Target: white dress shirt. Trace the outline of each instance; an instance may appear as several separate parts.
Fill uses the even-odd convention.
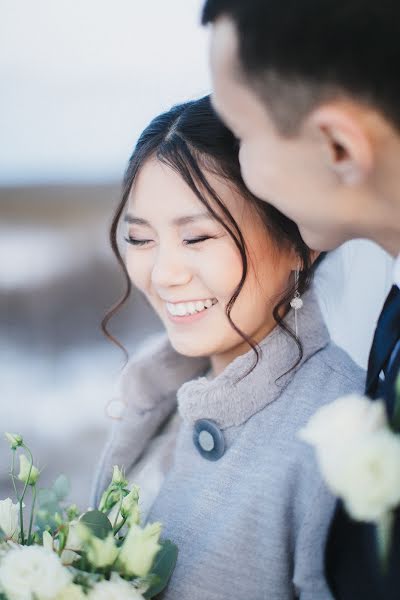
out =
[[[400,289],[400,253],[396,259],[395,259],[393,271],[393,281]]]

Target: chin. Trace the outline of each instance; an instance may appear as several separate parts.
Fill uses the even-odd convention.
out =
[[[335,236],[327,232],[322,229],[318,232],[299,226],[300,233],[307,246],[313,250],[324,252],[330,251],[335,249],[347,240],[343,238],[345,237]]]
[[[178,340],[170,337],[169,339],[172,346],[176,352],[184,356],[196,358],[197,357],[205,357],[209,356],[214,352],[207,347],[203,345],[195,344],[182,340]]]
[[[248,173],[244,166],[241,170],[242,177],[245,184],[249,191],[258,198],[264,201],[268,202],[269,200],[268,193],[263,181],[256,177]]]

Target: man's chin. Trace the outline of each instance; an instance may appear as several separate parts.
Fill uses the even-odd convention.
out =
[[[332,251],[338,247],[347,240],[342,239],[338,236],[333,234],[328,231],[322,229],[318,231],[312,230],[305,227],[299,226],[299,229],[302,237],[305,242],[310,249],[322,252]]]

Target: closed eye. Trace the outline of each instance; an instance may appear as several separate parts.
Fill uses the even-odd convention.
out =
[[[128,237],[124,237],[125,241],[130,244],[137,246],[142,246],[153,240],[142,240],[136,239],[130,236],[126,236]]]
[[[135,246],[143,246],[147,244],[153,240],[142,239],[144,240],[137,239],[130,236],[128,236],[124,238],[126,242]],[[183,240],[186,245],[191,245],[199,243],[207,240],[212,238],[214,236],[201,236],[201,237]]]
[[[199,243],[207,240],[212,238],[212,236],[201,236],[201,237],[190,239],[184,240],[184,243],[188,245],[193,244]]]

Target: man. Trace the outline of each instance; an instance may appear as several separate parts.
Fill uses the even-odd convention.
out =
[[[253,193],[272,204],[296,221],[306,242],[316,250],[330,250],[353,238],[367,238],[376,242],[395,258],[393,285],[379,319],[369,360],[366,391],[372,398],[384,396],[389,416],[394,412],[395,382],[400,370],[400,79],[400,3],[396,0],[238,0],[206,0],[203,12],[203,24],[211,24],[211,64],[215,108],[240,141],[240,161],[244,180]],[[328,537],[325,558],[327,580],[335,597],[344,600],[400,598],[400,510],[395,513],[392,546],[386,573],[378,565],[375,528],[370,524],[352,521],[338,501]]]

